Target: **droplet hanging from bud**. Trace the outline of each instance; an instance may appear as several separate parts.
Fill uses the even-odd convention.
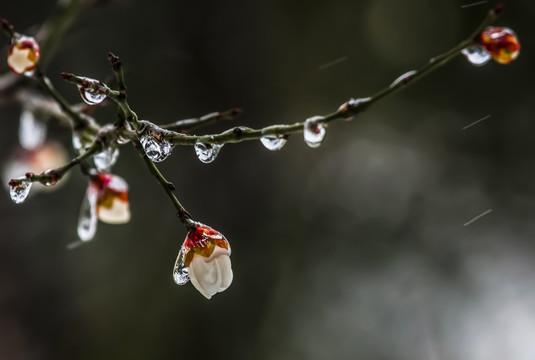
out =
[[[119,154],[119,149],[112,145],[107,148],[103,151],[93,156],[93,160],[96,167],[98,171],[102,172],[103,171],[109,171],[116,162],[118,158]]]
[[[93,239],[96,233],[97,227],[96,203],[97,201],[97,191],[95,187],[89,186],[86,193],[81,206],[78,224],[77,228],[77,232],[80,240],[84,241],[88,241]]]
[[[56,184],[60,179],[60,177],[57,171],[53,169],[50,169],[43,172],[43,175],[49,176],[49,180],[44,183],[45,186],[51,186]]]
[[[28,181],[25,177],[20,177],[22,178],[16,179],[19,181],[13,181],[10,185],[10,199],[17,204],[23,203],[27,197],[30,191],[32,186],[32,182]]]
[[[466,58],[468,62],[475,66],[482,66],[486,64],[491,58],[491,54],[480,45],[474,45],[466,48],[461,51],[462,55]]]
[[[184,260],[185,254],[189,251],[187,247],[182,246],[178,254],[173,270],[173,278],[176,284],[180,285],[184,285],[190,280],[188,268],[185,264]]]
[[[32,76],[36,65],[40,56],[39,46],[33,37],[25,36],[18,36],[13,41],[9,49],[7,62],[10,68],[13,72],[27,76]]]
[[[149,159],[154,162],[161,162],[165,160],[171,153],[173,147],[171,143],[165,139],[159,140],[154,137],[150,135],[144,135],[140,137],[140,141]]]
[[[214,161],[218,155],[223,144],[205,144],[201,142],[197,142],[194,146],[195,151],[200,161],[204,163],[210,163]]]
[[[306,144],[312,148],[316,148],[320,146],[324,138],[326,131],[324,125],[320,122],[324,118],[321,116],[316,116],[309,118],[305,121],[304,125],[304,129],[303,133]]]
[[[139,139],[142,146],[149,159],[154,162],[160,162],[166,159],[170,155],[174,145],[169,141],[165,139],[165,135],[170,133],[170,132],[160,128],[156,125],[146,120],[142,120],[139,122],[143,124],[143,129],[139,135]]]
[[[269,135],[267,135],[260,138],[261,143],[265,146],[268,150],[273,151],[281,150],[284,145],[286,144],[287,140],[285,136]]]
[[[481,44],[490,54],[493,60],[502,64],[508,64],[518,57],[520,49],[520,44],[516,35],[510,28],[502,27],[495,27],[489,26],[482,32],[480,40]]]
[[[96,105],[102,102],[106,97],[105,90],[101,82],[95,79],[84,77],[80,77],[83,81],[82,85],[78,84],[78,89],[80,94],[83,101],[89,105]]]
[[[35,149],[43,144],[46,138],[46,125],[42,121],[38,121],[32,111],[25,109],[21,112],[19,128],[19,141],[22,147],[28,150],[32,150]]]

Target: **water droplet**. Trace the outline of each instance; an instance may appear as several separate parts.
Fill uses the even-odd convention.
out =
[[[477,66],[482,66],[486,64],[491,58],[491,54],[481,46],[472,46],[462,50],[461,52],[464,56],[472,65]]]
[[[45,182],[44,186],[48,186],[55,185],[60,179],[60,177],[56,170],[50,169],[43,172],[43,175],[46,175],[50,177],[49,181]]]
[[[78,85],[78,89],[81,96],[84,102],[90,105],[96,105],[102,102],[106,98],[105,91],[101,85],[99,81],[91,78],[83,77],[79,77],[83,80],[90,84],[87,86]],[[96,86],[97,89],[92,88],[89,86]]]
[[[19,130],[19,141],[22,146],[23,147],[28,150],[32,150],[38,147],[43,144],[46,138],[46,125],[42,121],[38,121],[32,111],[25,109],[21,112]]]
[[[489,52],[492,59],[501,64],[507,64],[513,61],[519,56],[520,44],[518,39],[515,33],[512,29],[504,27],[494,27],[490,26],[485,29],[481,35],[481,44],[484,49]]]
[[[304,126],[304,139],[307,145],[312,148],[316,148],[320,146],[324,138],[326,131],[324,125],[320,121],[324,118],[320,116],[316,116],[309,118],[305,121]]]
[[[178,254],[173,270],[173,278],[176,284],[180,285],[184,285],[190,280],[189,275],[188,267],[185,265],[184,260],[185,255],[188,251],[186,247],[182,246]]]
[[[403,74],[393,81],[389,88],[391,88],[401,83],[408,83],[411,79],[413,75],[417,73],[416,69],[411,71],[409,71]]]
[[[194,146],[195,151],[200,161],[204,163],[210,163],[214,161],[219,153],[219,152],[223,145],[221,144],[205,144],[201,142],[197,142]]]
[[[81,241],[87,241],[91,240],[95,236],[97,227],[97,216],[96,212],[97,192],[98,192],[94,187],[90,185],[83,200],[80,211],[79,219],[77,228],[77,232],[79,237]]]
[[[23,203],[27,197],[30,191],[32,186],[32,182],[28,181],[27,181],[25,177],[23,177],[18,179],[18,180],[22,180],[21,181],[15,184],[11,185],[10,190],[10,198],[17,204]]]
[[[173,148],[173,145],[162,137],[162,140],[158,140],[158,139],[151,135],[144,135],[140,137],[140,141],[149,159],[155,162],[160,162],[166,159],[170,155]]]
[[[260,138],[261,143],[269,150],[274,151],[280,150],[286,144],[287,140],[284,136],[268,135]]]
[[[119,154],[119,149],[114,146],[110,146],[103,151],[95,155],[93,158],[94,163],[98,171],[102,172],[109,171],[116,162],[118,158]]]

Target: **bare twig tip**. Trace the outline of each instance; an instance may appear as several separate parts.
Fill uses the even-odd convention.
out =
[[[71,73],[62,72],[61,75],[61,77],[65,80],[70,80],[74,75]]]
[[[19,185],[20,183],[20,181],[15,179],[13,179],[9,181],[8,185],[11,187],[15,187]]]
[[[3,29],[10,32],[13,31],[14,27],[4,18],[1,19],[2,27]]]

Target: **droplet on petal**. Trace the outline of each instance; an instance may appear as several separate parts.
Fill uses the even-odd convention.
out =
[[[267,135],[260,138],[261,143],[269,150],[274,151],[280,150],[286,144],[287,140],[285,136],[269,135]]]
[[[391,88],[401,83],[405,84],[409,82],[412,79],[413,75],[417,73],[416,69],[411,71],[409,71],[403,74],[393,81],[389,88]]]
[[[22,178],[16,179],[20,181],[18,181],[10,184],[10,199],[17,204],[23,203],[27,197],[30,191],[32,186],[32,182],[27,181],[25,177],[20,177]]]
[[[481,35],[481,44],[496,62],[503,64],[508,64],[518,57],[520,49],[520,44],[516,35],[510,28],[502,27],[493,27],[491,26],[486,28]]]
[[[16,38],[9,48],[7,61],[9,66],[12,71],[19,74],[23,74],[27,76],[32,76],[36,65],[40,56],[39,46],[33,37],[21,36]]]
[[[185,255],[189,250],[185,247],[181,247],[176,260],[173,270],[173,278],[176,284],[183,285],[187,283],[190,279],[189,275],[188,268],[185,264],[184,259]]]
[[[223,145],[224,144],[206,144],[201,142],[197,142],[194,146],[195,151],[200,161],[204,163],[210,163],[214,161],[218,155]]]
[[[78,85],[78,89],[80,94],[83,101],[89,105],[96,105],[102,102],[106,97],[105,91],[100,81],[90,78],[84,77],[80,78],[85,81],[84,85]]]
[[[469,47],[462,50],[461,53],[472,65],[477,66],[482,66],[486,64],[491,58],[491,54],[480,45],[474,45]]]
[[[118,176],[106,173],[100,173],[91,178],[90,186],[94,187],[97,191],[96,212],[98,219],[109,224],[120,224],[127,223],[131,217],[128,198],[128,185],[125,180]]]
[[[80,240],[84,241],[88,241],[93,239],[96,233],[97,225],[96,205],[97,199],[97,190],[94,186],[89,185],[84,198],[81,206],[78,224],[77,228],[77,232]]]
[[[116,162],[118,158],[119,154],[119,149],[114,146],[110,146],[103,151],[93,156],[93,160],[96,167],[98,171],[102,172],[103,171],[109,171]]]
[[[32,150],[42,145],[46,138],[46,125],[41,121],[37,120],[33,112],[25,108],[21,113],[20,119],[19,130],[19,141],[22,147],[28,150]]]
[[[304,139],[307,145],[312,148],[316,148],[320,146],[324,138],[326,131],[324,125],[320,122],[324,118],[320,116],[316,116],[309,118],[305,121],[304,126]]]
[[[149,159],[154,162],[161,162],[165,160],[171,153],[173,146],[171,143],[163,138],[159,140],[151,135],[144,135],[140,137],[140,141]]]

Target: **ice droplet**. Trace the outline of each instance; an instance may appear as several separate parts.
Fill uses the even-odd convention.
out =
[[[28,150],[32,150],[38,147],[44,143],[46,136],[46,125],[42,122],[37,120],[33,112],[29,110],[25,109],[21,112],[19,128],[19,141],[22,147]]]
[[[173,270],[173,278],[176,284],[180,285],[184,285],[190,280],[189,275],[188,268],[184,262],[184,258],[187,252],[187,248],[182,246],[178,254]]]
[[[95,155],[93,158],[94,163],[98,171],[102,172],[106,172],[110,170],[112,166],[116,163],[119,155],[119,149],[114,146],[110,146],[103,151]]]
[[[99,88],[96,90],[89,87],[85,87],[78,84],[78,89],[80,94],[83,101],[89,105],[96,105],[102,102],[106,98],[105,94],[100,92],[100,82],[94,79],[85,77],[79,77],[83,80],[91,84],[97,84]]]
[[[19,180],[23,180],[18,183],[10,187],[10,199],[17,204],[23,203],[27,197],[30,191],[32,186],[32,182],[28,181],[27,181],[25,177],[23,177],[18,179]]]
[[[210,163],[214,161],[219,153],[219,152],[223,145],[221,144],[205,144],[201,142],[197,142],[194,146],[195,151],[200,161],[204,163]]]
[[[461,52],[467,60],[469,62],[475,66],[482,66],[486,64],[491,58],[491,54],[487,50],[481,46],[470,46],[470,47],[463,49]]]
[[[91,240],[95,236],[97,227],[97,216],[96,212],[97,192],[95,188],[90,185],[83,200],[80,211],[79,219],[77,228],[77,232],[79,237],[81,241],[87,241]]]
[[[173,146],[170,142],[164,139],[160,140],[156,139],[154,136],[148,135],[144,135],[140,137],[140,141],[149,159],[155,162],[160,162],[166,159],[170,154],[172,150]]]
[[[391,83],[390,88],[391,88],[399,84],[400,83],[406,83],[410,81],[413,75],[417,73],[416,69],[405,73],[400,76]]]
[[[287,140],[284,136],[268,135],[260,138],[261,143],[269,150],[274,151],[280,150],[286,144]]]
[[[310,118],[305,121],[304,126],[304,139],[307,145],[312,148],[316,148],[320,146],[324,138],[326,132],[325,128],[320,121],[324,118],[320,116],[315,116]]]

